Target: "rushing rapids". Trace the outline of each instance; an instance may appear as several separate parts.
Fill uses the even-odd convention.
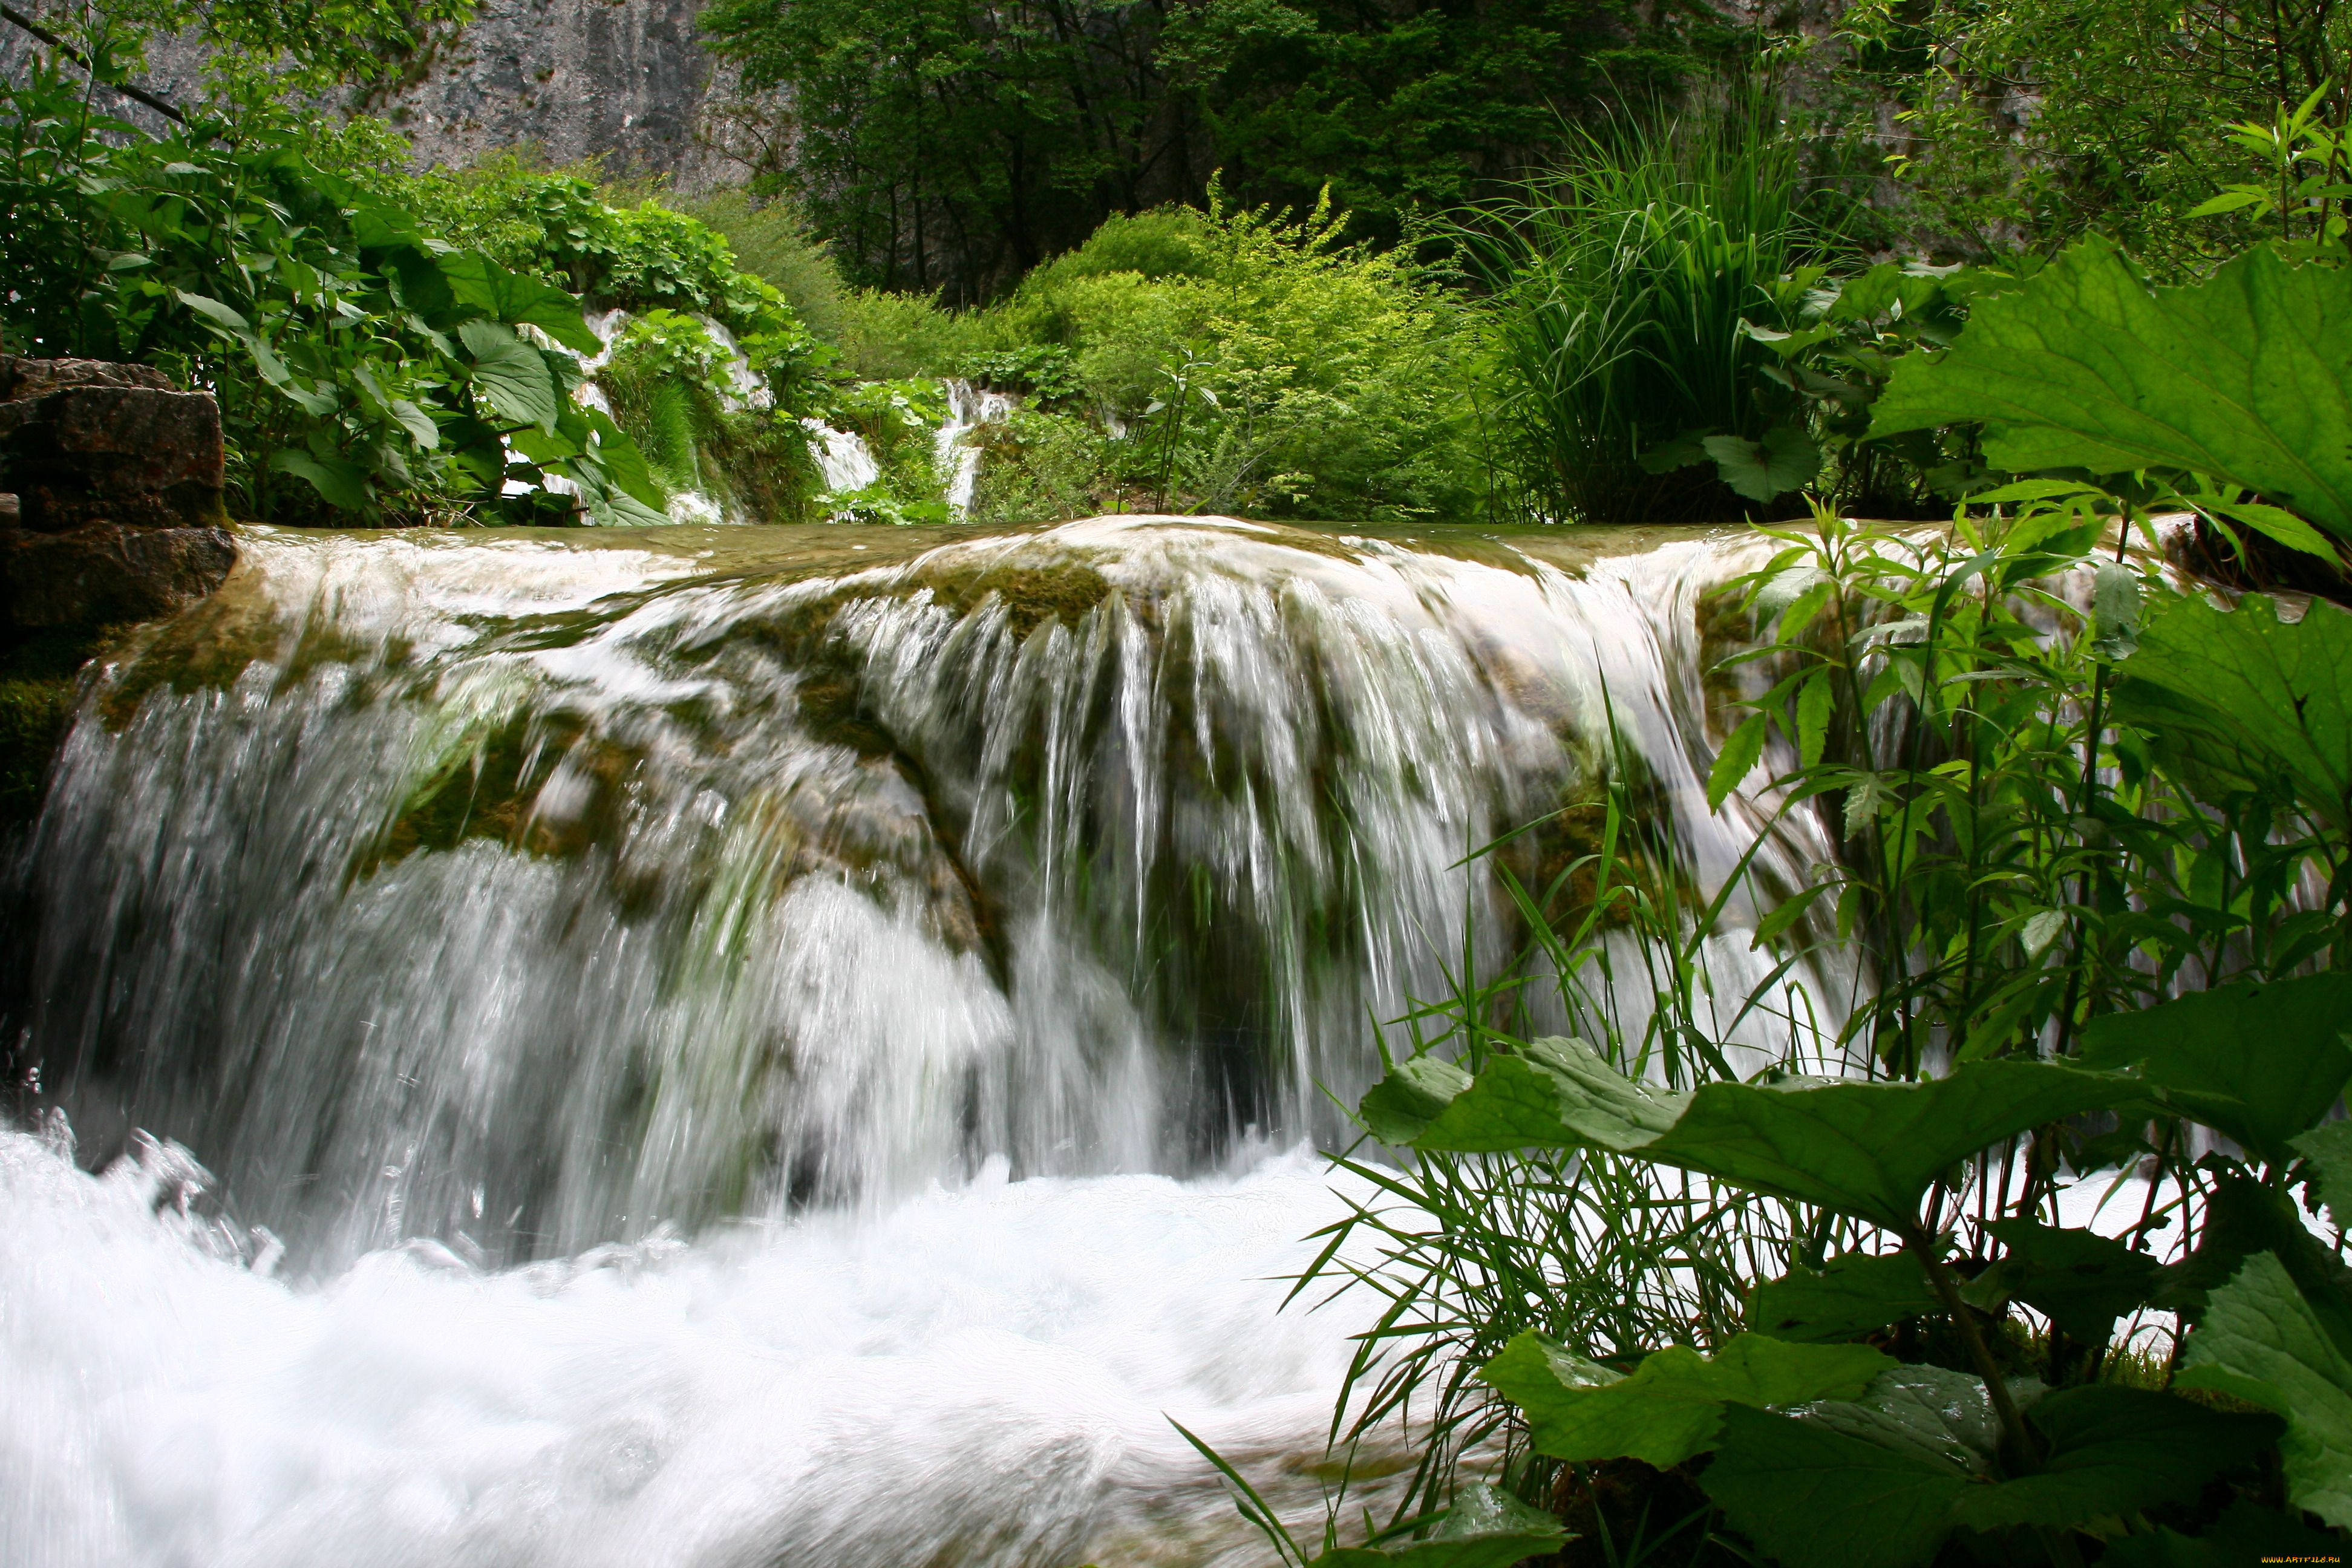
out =
[[[1509,911],[1471,850],[1594,790],[1614,734],[1638,755],[1701,883],[1726,876],[1761,825],[1742,803],[1710,816],[1702,590],[1750,563],[1719,542],[1333,536],[1214,521],[1120,518],[1002,537],[935,531],[677,529],[636,534],[248,534],[247,563],[215,601],[143,638],[95,679],[9,883],[5,1037],[34,1131],[0,1134],[0,1557],[13,1563],[1103,1563],[1250,1561],[1247,1538],[1165,1415],[1256,1464],[1289,1506],[1314,1509],[1311,1460],[1362,1303],[1275,1315],[1302,1237],[1338,1209],[1310,1152],[1378,1068],[1372,1025],[1515,949]],[[1767,845],[1761,881],[1796,887],[1823,847],[1786,836]],[[1714,955],[1730,1001],[1763,962],[1738,942]]]

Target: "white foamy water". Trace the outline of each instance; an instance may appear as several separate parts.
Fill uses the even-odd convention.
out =
[[[222,1564],[391,1568],[736,1565],[1243,1563],[1262,1554],[1170,1416],[1248,1465],[1299,1515],[1320,1521],[1317,1489],[1302,1479],[1361,1310],[1276,1313],[1305,1233],[1338,1211],[1318,1160],[1294,1153],[1231,1181],[1135,1176],[1006,1184],[998,1171],[860,1221],[821,1216],[487,1274],[432,1247],[374,1254],[325,1283],[293,1289],[215,1255],[132,1166],[93,1179],[30,1135],[0,1139],[0,1555],[13,1568]]]

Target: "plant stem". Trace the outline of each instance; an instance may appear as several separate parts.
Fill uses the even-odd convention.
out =
[[[2015,1454],[2029,1466],[2038,1466],[2041,1456],[2028,1431],[1969,1308],[1960,1297],[1958,1284],[1926,1231],[1915,1222],[1900,1231],[1906,1245],[1915,1252],[1944,1307],[1952,1319],[1984,1384],[2006,1439]]]

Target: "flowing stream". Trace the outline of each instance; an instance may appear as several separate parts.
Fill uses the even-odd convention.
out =
[[[1706,588],[1756,562],[1748,547],[1698,534],[1338,535],[1206,520],[1118,518],[1014,534],[853,528],[378,534],[248,531],[246,562],[219,597],[142,637],[95,680],[6,886],[3,1034],[26,1113],[0,1147],[0,1561],[12,1564],[1244,1564],[1263,1556],[1170,1416],[1250,1466],[1285,1507],[1316,1516],[1322,1425],[1368,1302],[1275,1310],[1341,1198],[1314,1150],[1378,1068],[1372,1026],[1515,946],[1507,904],[1465,852],[1596,789],[1613,716],[1702,882],[1727,875],[1759,826],[1743,802],[1711,816]],[[1800,886],[1825,850],[1792,829],[1760,858],[1765,885]],[[1736,940],[1711,957],[1735,996],[1764,963]]]

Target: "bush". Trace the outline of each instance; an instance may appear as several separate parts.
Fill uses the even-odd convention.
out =
[[[1765,373],[1773,357],[1745,328],[1786,326],[1798,300],[1783,279],[1835,244],[1803,215],[1798,149],[1780,133],[1765,100],[1750,95],[1717,118],[1630,121],[1577,138],[1570,163],[1486,212],[1486,222],[1462,237],[1488,289],[1498,393],[1495,419],[1517,508],[1528,517],[1600,522],[1708,521],[1739,517],[1749,501],[1794,489],[1813,477],[1820,455],[1806,432],[1790,423],[1794,394]]]
[[[1450,300],[1403,255],[1342,243],[1342,216],[1323,205],[1303,219],[1227,209],[1213,198],[1206,213],[1170,208],[1106,222],[1081,248],[1038,268],[1002,304],[982,316],[979,327],[995,353],[1059,347],[1069,355],[1066,400],[1083,404],[1110,437],[1089,491],[1121,491],[1141,479],[1153,507],[1339,520],[1469,515],[1482,499],[1467,376],[1472,342]],[[1066,464],[1076,448],[1065,434],[1013,446],[1051,451],[1057,477],[1028,494],[1072,494]]]

